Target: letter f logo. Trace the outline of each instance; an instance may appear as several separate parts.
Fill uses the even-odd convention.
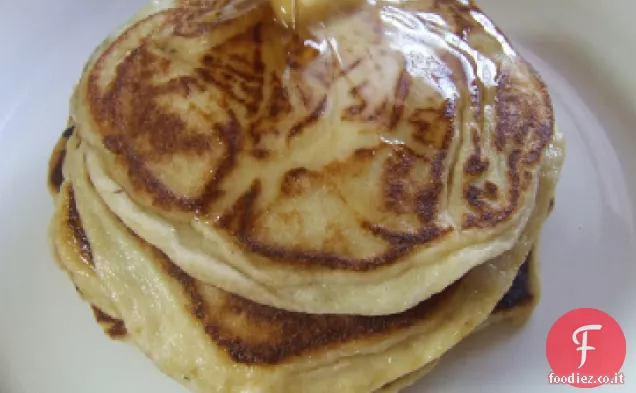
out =
[[[581,327],[574,331],[572,338],[573,342],[577,345],[581,345],[577,349],[577,351],[581,351],[581,362],[578,368],[582,368],[586,362],[587,355],[587,351],[593,350],[597,349],[588,345],[588,331],[595,330],[601,330],[603,325],[587,325]],[[582,332],[582,339],[580,343],[577,337]]]

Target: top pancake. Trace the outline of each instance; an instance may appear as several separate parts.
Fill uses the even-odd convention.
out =
[[[201,252],[210,256],[209,264],[170,254],[171,259],[196,278],[222,286],[214,267],[223,263],[267,289],[253,293],[245,285],[225,284],[224,289],[281,308],[309,312],[377,314],[399,312],[436,293],[475,266],[513,247],[534,206],[540,158],[554,131],[552,108],[544,84],[476,5],[463,1],[420,1],[367,4],[311,29],[309,39],[277,25],[266,4],[236,13],[237,0],[168,2],[138,18],[101,47],[89,64],[74,97],[72,115],[103,172],[120,187],[133,208],[154,220],[195,229],[178,237],[192,247],[194,235],[218,246]],[[328,287],[356,281],[379,287],[399,274],[448,260],[452,269],[399,300],[371,307],[326,300],[340,297]],[[300,305],[295,291],[263,297],[272,287],[319,285],[326,285],[325,293],[307,293]],[[125,220],[126,210],[115,211],[140,237],[152,236]],[[156,239],[149,241],[166,252],[175,239]],[[478,245],[477,249],[467,253],[465,248]]]

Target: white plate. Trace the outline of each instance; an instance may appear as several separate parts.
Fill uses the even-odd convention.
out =
[[[622,326],[628,342],[624,391],[636,391],[636,360],[630,345],[636,337],[636,240],[634,207],[636,199],[636,91],[636,25],[632,24],[636,8],[634,0],[481,0],[482,5],[518,45],[550,85],[560,126],[568,141],[568,155],[557,197],[557,207],[545,229],[542,246],[543,298],[532,319],[523,330],[512,335],[501,329],[475,336],[451,352],[434,374],[408,392],[549,392],[560,388],[548,385],[549,368],[545,355],[545,340],[552,323],[562,314],[577,307],[595,307],[610,313]],[[81,393],[124,392],[184,393],[184,389],[161,373],[135,349],[108,340],[94,322],[89,308],[77,298],[73,287],[52,262],[45,234],[52,208],[45,186],[47,161],[51,149],[65,125],[69,94],[91,50],[104,36],[136,10],[142,0],[26,0],[0,4],[0,223],[0,393]]]

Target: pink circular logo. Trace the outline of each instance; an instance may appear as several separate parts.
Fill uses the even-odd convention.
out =
[[[549,375],[550,383],[565,384],[580,388],[591,388],[609,384],[623,384],[623,376],[620,372],[626,356],[626,341],[624,333],[619,325],[610,315],[597,309],[581,308],[569,312],[558,319],[552,327],[548,335],[546,346],[547,359],[553,372]]]

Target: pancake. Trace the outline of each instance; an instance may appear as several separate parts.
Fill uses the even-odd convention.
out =
[[[388,384],[374,393],[398,393],[404,389],[409,387],[414,384],[419,380],[432,371],[438,363],[438,360],[428,365],[417,371],[400,378],[397,380]]]
[[[59,204],[51,226],[52,244],[57,263],[69,274],[78,292],[91,305],[97,322],[104,327],[105,333],[115,339],[121,339],[127,335],[123,322],[109,300],[107,292],[100,283],[94,268],[90,243],[87,238],[77,211],[71,185],[67,182],[62,170],[66,155],[66,146],[75,129],[71,126],[64,131],[52,154],[49,166],[48,182],[51,193]],[[511,287],[497,304],[487,321],[482,324],[480,328],[504,321],[522,323],[531,312],[539,299],[540,289],[538,266],[536,261],[537,247],[534,248],[518,271]],[[553,209],[553,201],[548,208]],[[64,258],[60,257],[60,250]]]
[[[549,209],[561,163],[561,141],[558,137],[545,152],[537,203],[523,234],[513,249],[473,269],[441,293],[403,313],[376,317],[349,315],[309,315],[274,309],[224,291],[189,275],[157,248],[146,242],[124,225],[99,197],[87,172],[84,142],[75,134],[68,140],[62,172],[65,178],[56,197],[56,218],[66,224],[52,225],[52,238],[60,256],[72,254],[59,251],[65,248],[75,249],[76,257],[61,262],[63,266],[73,266],[81,263],[82,250],[90,249],[90,272],[102,285],[118,314],[100,318],[111,325],[109,335],[120,320],[119,329],[125,329],[125,339],[138,347],[165,373],[196,392],[240,392],[255,391],[267,393],[339,391],[343,393],[372,392],[409,382],[414,373],[423,372],[446,352],[485,321],[511,286],[521,265],[535,243]],[[78,285],[80,293],[93,293],[91,280]],[[78,214],[81,231],[71,222],[75,210]]]
[[[234,0],[220,1],[157,1],[111,37],[92,56],[73,97],[71,114],[84,143],[89,176],[100,198],[125,225],[195,279],[246,299],[280,309],[313,314],[385,315],[403,312],[440,292],[474,268],[514,249],[537,204],[541,158],[555,132],[551,100],[540,78],[474,3],[465,1],[369,2],[310,30],[311,39],[300,38],[274,21],[266,3],[237,14]]]
[[[497,324],[504,323],[513,326],[522,325],[528,319],[538,302],[540,289],[540,283],[536,258],[536,247],[528,256],[526,260],[519,270],[510,289],[499,302],[487,320],[475,329],[473,333],[480,331]],[[398,379],[382,388],[374,393],[397,393],[410,386],[422,379],[433,370],[440,360],[439,359],[425,366],[421,369]]]
[[[118,318],[119,314],[109,298],[110,294],[95,273],[92,251],[75,205],[74,196],[62,187],[68,187],[64,168],[67,152],[67,144],[74,132],[74,127],[70,126],[63,133],[54,149],[49,162],[48,180],[47,184],[56,206],[55,212],[49,227],[50,239],[54,257],[59,267],[68,274],[82,298],[96,307],[100,312],[113,318]]]

